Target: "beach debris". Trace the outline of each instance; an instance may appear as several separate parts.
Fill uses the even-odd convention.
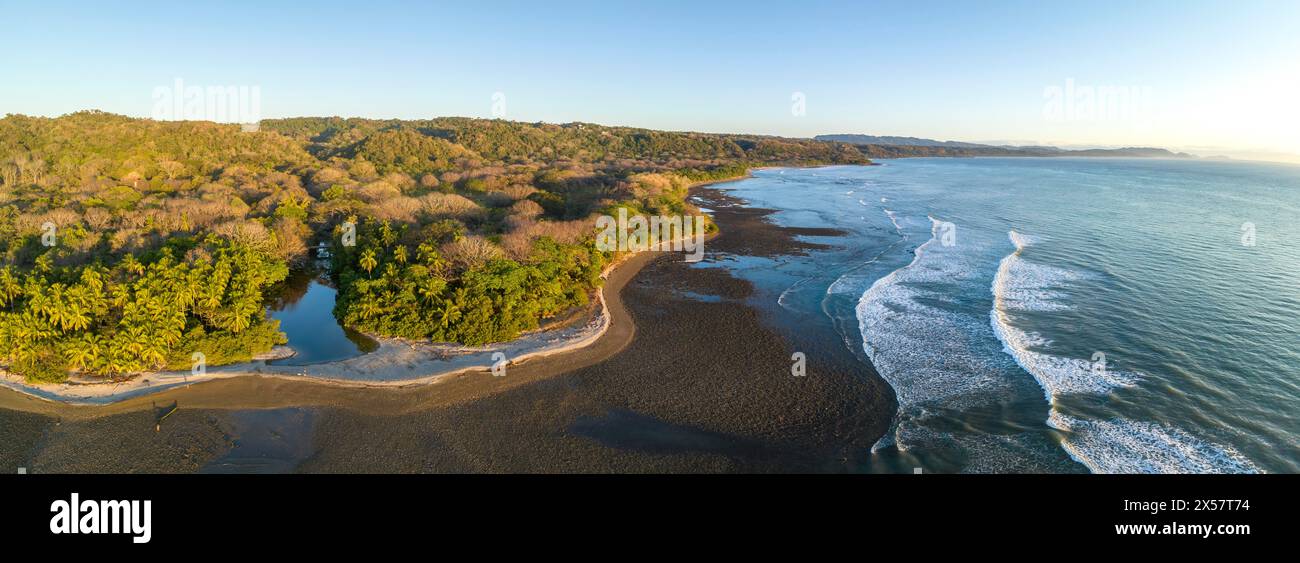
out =
[[[165,419],[178,410],[178,402],[174,401],[171,405],[159,408],[156,403],[153,403],[154,412],[157,417],[155,431],[160,432],[162,423]]]

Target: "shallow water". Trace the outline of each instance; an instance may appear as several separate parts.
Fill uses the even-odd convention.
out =
[[[722,264],[759,285],[758,293],[786,324],[813,323],[833,327],[847,348],[872,365],[895,390],[899,406],[893,429],[876,445],[874,458],[883,470],[906,471],[911,464],[937,471],[1284,472],[1300,471],[1300,215],[1300,168],[1282,165],[1171,160],[974,158],[892,160],[884,166],[766,170],[745,181],[718,186],[756,206],[778,209],[773,219],[786,226],[843,228],[848,236],[810,239],[833,247],[807,256],[734,261]]]
[[[199,473],[290,473],[314,453],[312,441],[319,413],[310,409],[286,408],[280,409],[233,411],[228,416],[233,446],[229,451],[200,468]]]

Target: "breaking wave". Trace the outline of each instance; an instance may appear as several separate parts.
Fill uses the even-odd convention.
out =
[[[1106,368],[1103,355],[1095,360],[1065,357],[1040,352],[1052,343],[1037,333],[1025,332],[1010,322],[1015,311],[1051,312],[1071,309],[1064,292],[1070,282],[1084,278],[1086,274],[1068,269],[1034,263],[1023,259],[1021,254],[1034,240],[1013,230],[1008,235],[1016,250],[1001,261],[992,288],[994,299],[990,317],[992,326],[1005,351],[1027,372],[1037,380],[1049,402],[1054,404],[1059,395],[1071,393],[1104,393],[1116,387],[1130,385],[1136,382],[1136,374],[1112,371]]]
[[[1016,311],[1051,312],[1071,309],[1064,292],[1069,283],[1087,277],[1086,273],[1027,261],[1021,255],[1035,240],[1012,230],[1008,235],[1016,250],[1001,261],[993,285],[994,305],[990,317],[991,324],[1006,353],[1039,383],[1051,407],[1048,425],[1066,433],[1062,445],[1072,458],[1088,467],[1093,473],[1238,473],[1259,471],[1249,461],[1231,448],[1205,441],[1179,429],[1153,423],[1117,418],[1105,420],[1087,420],[1069,416],[1059,411],[1058,398],[1069,394],[1104,394],[1116,388],[1134,385],[1141,377],[1135,373],[1108,370],[1103,355],[1088,359],[1065,357],[1044,352],[1052,343],[1037,333],[1025,332],[1011,322]]]

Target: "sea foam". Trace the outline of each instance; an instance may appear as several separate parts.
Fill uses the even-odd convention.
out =
[[[960,307],[948,306],[959,292],[951,290],[978,275],[973,256],[962,252],[960,247],[946,247],[937,243],[941,221],[931,216],[931,238],[916,248],[912,262],[875,281],[860,298],[856,310],[865,351],[879,373],[893,388],[900,407],[893,428],[873,450],[892,444],[903,450],[908,449],[907,431],[909,422],[922,416],[927,404],[941,405],[945,408],[960,408],[982,402],[982,397],[1003,385],[997,359],[982,351],[970,348],[971,334],[981,331],[979,317],[960,312]]]
[[[1102,363],[1051,354],[1041,351],[1052,344],[1038,333],[1025,331],[1013,325],[1012,318],[1016,311],[1053,312],[1071,308],[1062,300],[1068,283],[1089,277],[1086,273],[1029,262],[1022,257],[1022,252],[1036,241],[1032,238],[1012,230],[1008,235],[1016,250],[1001,261],[993,284],[994,306],[990,315],[991,324],[1006,353],[1038,382],[1051,406],[1048,425],[1068,434],[1062,445],[1071,457],[1096,473],[1238,473],[1259,471],[1246,458],[1230,448],[1202,440],[1180,429],[1152,423],[1125,419],[1089,420],[1066,415],[1059,409],[1058,398],[1068,394],[1104,394],[1116,388],[1135,385],[1141,377],[1136,373],[1110,370]]]
[[[1009,355],[1040,384],[1048,401],[1054,404],[1059,395],[1071,393],[1104,393],[1116,387],[1131,385],[1139,378],[1135,373],[1110,371],[1103,362],[1054,355],[1039,351],[1052,343],[1038,333],[1022,331],[1011,322],[1015,311],[1052,312],[1073,308],[1064,299],[1063,291],[1070,282],[1085,278],[1087,274],[1063,268],[1038,264],[1024,260],[1020,254],[1035,241],[1030,237],[1012,230],[1008,235],[1016,250],[1001,261],[992,286],[994,300],[990,320],[994,332]]]
[[[1233,448],[1205,441],[1177,428],[1151,423],[1124,419],[1084,420],[1070,417],[1054,410],[1049,419],[1050,425],[1067,433],[1069,437],[1062,443],[1072,457],[1096,473],[1259,473],[1259,468]]]

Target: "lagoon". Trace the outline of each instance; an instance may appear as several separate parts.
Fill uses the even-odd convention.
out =
[[[295,352],[295,356],[268,362],[272,365],[308,365],[342,360],[358,356],[374,350],[378,344],[359,332],[341,326],[333,314],[337,290],[330,286],[315,272],[295,272],[285,283],[284,292],[270,303],[270,317],[280,322],[280,329],[288,338],[288,344]]]

